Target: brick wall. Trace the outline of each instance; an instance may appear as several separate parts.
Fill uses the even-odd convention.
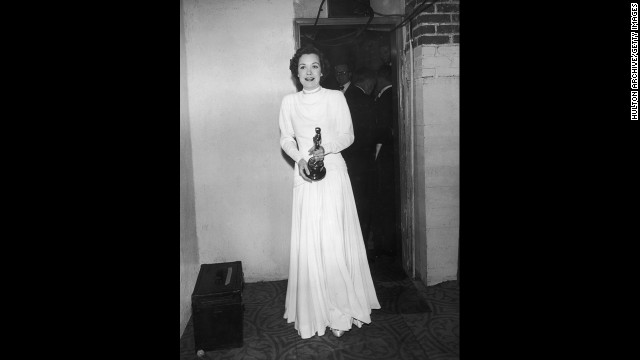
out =
[[[425,9],[411,21],[411,25],[413,46],[424,45],[432,45],[455,44],[459,43],[459,0],[438,0],[433,5],[429,6]],[[422,4],[423,0],[411,0],[406,3],[405,10],[405,14],[409,15],[418,7]],[[427,0],[426,4],[430,3],[434,0]],[[404,47],[408,49],[408,42]]]

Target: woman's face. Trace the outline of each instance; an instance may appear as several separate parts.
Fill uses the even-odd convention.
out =
[[[318,55],[314,54],[304,54],[299,58],[298,65],[298,75],[299,79],[305,90],[312,90],[318,87],[319,85],[321,74],[322,76],[320,61]]]

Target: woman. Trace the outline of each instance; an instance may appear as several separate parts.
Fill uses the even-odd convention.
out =
[[[364,323],[371,323],[370,310],[380,308],[372,281],[350,181],[345,162],[340,152],[352,144],[354,139],[351,117],[344,95],[339,91],[322,88],[320,84],[324,62],[323,54],[315,47],[300,48],[290,61],[290,70],[302,86],[302,91],[285,96],[282,102],[279,118],[281,148],[295,161],[294,176],[290,265],[284,317],[289,323],[294,322],[300,336],[304,339],[317,335],[322,336],[328,326],[334,335],[340,337],[354,324],[359,327]],[[324,161],[326,175],[322,180],[312,181],[308,178],[309,170],[308,161],[311,156]],[[318,150],[314,150],[315,127],[321,128],[322,143]]]

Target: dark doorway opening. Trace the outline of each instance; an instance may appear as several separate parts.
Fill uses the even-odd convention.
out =
[[[337,26],[327,27],[317,30],[312,26],[301,26],[301,37],[300,41],[302,46],[312,44],[321,50],[327,57],[331,65],[330,72],[326,77],[322,85],[327,88],[338,89],[333,72],[333,66],[340,64],[348,64],[352,71],[361,68],[365,68],[376,71],[384,64],[392,65],[391,56],[391,44],[389,31],[379,30],[363,30],[358,37],[348,42],[339,40],[342,38],[351,36],[359,31],[358,27]]]
[[[397,31],[392,31],[398,20],[374,18],[377,23],[361,18],[343,18],[341,19],[322,19],[316,24],[314,19],[296,19],[296,40],[298,46],[314,45],[324,53],[330,64],[328,71],[322,81],[321,86],[331,89],[339,89],[333,67],[339,64],[347,64],[352,72],[362,68],[376,72],[386,64],[391,68],[392,96],[392,136],[393,142],[392,161],[387,173],[391,172],[391,178],[381,182],[379,178],[389,174],[379,170],[375,174],[378,178],[375,182],[379,187],[381,183],[387,183],[387,191],[392,192],[392,202],[385,201],[384,210],[378,206],[375,211],[383,211],[384,215],[370,217],[370,225],[363,235],[368,254],[373,257],[390,256],[399,263],[403,257],[401,231],[400,197],[401,192],[400,181],[399,136],[398,122],[399,106],[398,65],[397,60],[398,48],[401,39]],[[392,237],[393,249],[389,255],[389,248],[381,252],[374,248],[379,236]],[[381,224],[384,220],[392,223],[383,229]],[[377,193],[369,194],[373,197],[380,195],[380,188]],[[371,95],[374,99],[377,94],[376,90]]]

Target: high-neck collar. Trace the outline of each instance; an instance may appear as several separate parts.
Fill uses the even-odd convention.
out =
[[[303,88],[302,90],[304,94],[311,94],[319,92],[322,88],[323,87],[319,86],[318,87],[312,90],[307,90]]]

